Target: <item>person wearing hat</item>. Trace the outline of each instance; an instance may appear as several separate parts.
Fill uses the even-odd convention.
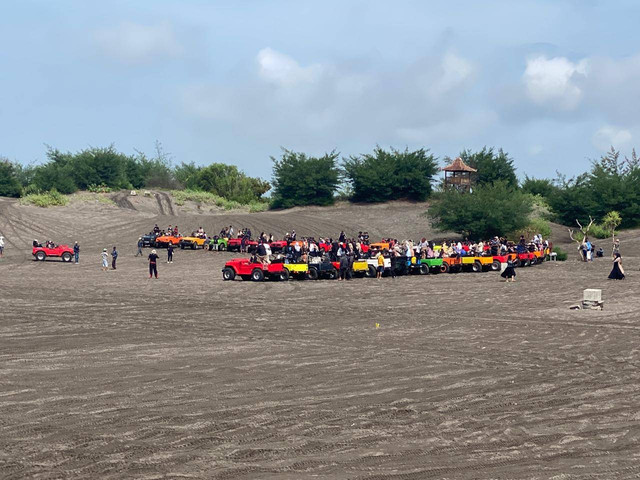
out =
[[[75,263],[76,264],[80,263],[79,262],[79,255],[80,249],[79,245],[77,241],[75,241],[73,248]]]
[[[156,280],[158,278],[157,263],[158,258],[159,258],[155,249],[153,250],[152,250],[148,257],[149,261],[149,278],[151,278],[155,275]]]
[[[135,254],[136,258],[137,256],[141,256],[143,255],[142,248],[143,246],[143,242],[142,237],[139,237],[137,244],[137,253]]]
[[[108,269],[108,255],[107,250],[108,249],[104,248],[101,254],[102,260],[102,269],[103,271],[107,271]]]

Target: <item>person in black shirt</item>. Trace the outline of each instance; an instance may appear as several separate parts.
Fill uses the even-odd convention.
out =
[[[115,246],[114,245],[112,252],[111,251],[112,261],[112,269],[115,270],[116,270],[116,263],[118,255],[118,253]]]
[[[169,243],[167,248],[168,258],[167,263],[172,263],[173,261],[173,257],[174,247],[172,243]]]
[[[155,249],[154,249],[148,257],[149,261],[149,279],[150,277],[151,279],[154,274],[156,279],[158,278],[157,263],[158,258],[159,258]]]
[[[267,259],[267,255],[266,248],[262,240],[260,242],[257,248],[256,253],[257,256],[259,261],[263,264],[264,264],[268,263]]]

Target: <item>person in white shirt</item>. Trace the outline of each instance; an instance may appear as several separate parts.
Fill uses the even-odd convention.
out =
[[[108,271],[108,255],[106,247],[102,252],[101,254],[102,260],[102,270],[104,271]]]
[[[5,245],[5,241],[3,236],[1,234],[0,236],[0,257],[3,257],[4,249]]]

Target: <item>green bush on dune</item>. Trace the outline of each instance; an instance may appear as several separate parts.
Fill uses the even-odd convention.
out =
[[[60,193],[55,189],[52,190],[40,193],[33,193],[23,196],[20,200],[21,204],[38,206],[43,208],[55,206],[63,206],[68,204],[68,198]]]
[[[175,190],[171,192],[177,206],[183,206],[188,200],[199,204],[216,206],[226,210],[243,209],[247,209],[251,212],[259,212],[268,210],[268,203],[261,201],[254,201],[246,203],[241,203],[237,201],[227,199],[218,195],[209,192],[196,190]]]

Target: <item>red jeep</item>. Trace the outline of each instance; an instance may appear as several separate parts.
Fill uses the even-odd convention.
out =
[[[229,251],[234,251],[241,252],[241,246],[242,238],[231,238],[228,240],[227,249]],[[257,247],[258,242],[251,240],[246,240],[245,245],[248,253],[253,253]]]
[[[534,264],[536,258],[534,254],[530,252],[525,252],[527,253],[518,253],[516,258],[515,265],[517,267],[526,267],[532,265],[533,262]]]
[[[272,252],[275,253],[283,251],[287,245],[287,242],[283,240],[278,240],[280,241],[274,241],[269,244],[270,247]]]
[[[282,263],[274,263],[267,265],[260,263],[253,263],[249,258],[237,258],[226,262],[225,266],[222,270],[223,280],[227,281],[232,280],[238,275],[244,280],[261,281],[265,279],[269,279],[285,281],[289,279],[289,273]]]
[[[43,247],[41,246],[33,247],[32,254],[35,258],[35,260],[44,261],[48,257],[55,257],[62,258],[62,262],[71,262],[74,254],[73,248],[66,245],[55,245],[52,247]]]

